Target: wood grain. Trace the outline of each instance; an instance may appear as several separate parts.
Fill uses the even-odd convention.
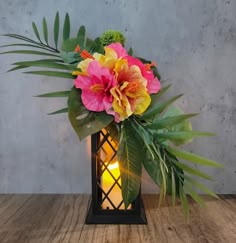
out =
[[[236,196],[228,195],[222,196],[220,201],[204,196],[207,206],[206,208],[200,208],[192,202],[190,202],[190,217],[189,222],[185,221],[180,204],[172,208],[170,204],[170,199],[168,196],[165,203],[158,209],[158,195],[143,195],[143,199],[146,211],[148,221],[148,225],[84,225],[84,221],[89,199],[89,195],[55,195],[0,195],[0,242],[15,242],[19,243],[32,242],[58,242],[105,243],[132,242],[136,243],[140,242],[161,243],[188,243],[193,242],[232,243],[236,243]]]
[[[79,239],[83,225],[89,197],[84,195],[34,195],[20,208],[15,213],[7,222],[0,227],[0,242],[73,242],[73,238]],[[16,194],[15,201],[18,201],[18,196]]]
[[[16,197],[15,195],[0,195],[0,228],[18,211],[27,201],[30,197],[30,195],[20,195]]]

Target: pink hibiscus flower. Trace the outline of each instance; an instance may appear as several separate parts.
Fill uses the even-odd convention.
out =
[[[114,112],[112,109],[112,96],[109,90],[116,85],[116,82],[113,75],[110,73],[109,69],[102,67],[101,66],[98,61],[94,60],[89,63],[87,70],[87,75],[80,75],[75,79],[74,84],[76,88],[81,88],[82,92],[81,98],[84,105],[87,109],[91,111],[100,112],[105,110],[109,114],[113,114]]]
[[[149,94],[156,93],[160,90],[160,82],[157,77],[154,77],[154,75],[151,69],[146,67],[140,60],[131,56],[127,56],[123,58],[128,61],[129,66],[135,65],[139,67],[141,71],[143,77],[148,81],[147,86],[148,92]]]
[[[119,58],[123,57],[128,56],[128,54],[126,50],[121,44],[117,42],[118,43],[113,43],[107,46],[109,48],[113,49],[116,53],[117,54],[117,58]]]

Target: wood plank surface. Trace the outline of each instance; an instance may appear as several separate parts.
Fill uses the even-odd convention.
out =
[[[0,242],[14,242],[18,243],[33,242],[51,242],[112,243],[120,242],[124,243],[132,242],[137,243],[142,242],[159,243],[186,243],[194,242],[231,243],[236,243],[236,196],[230,195],[221,196],[221,201],[204,196],[206,203],[206,208],[200,208],[194,203],[190,201],[190,217],[188,222],[185,221],[180,204],[172,208],[169,196],[162,206],[158,209],[158,195],[143,195],[143,200],[148,221],[148,225],[85,225],[84,222],[89,199],[89,195],[60,195],[53,194],[49,195],[0,195]]]

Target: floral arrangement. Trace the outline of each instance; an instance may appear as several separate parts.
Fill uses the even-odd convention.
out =
[[[60,27],[59,15],[57,12],[54,24],[54,45],[49,44],[47,23],[44,17],[43,22],[43,37],[41,36],[35,23],[32,24],[37,41],[24,36],[13,34],[6,34],[5,36],[22,41],[21,43],[9,44],[3,47],[24,47],[28,49],[7,51],[0,54],[19,54],[40,55],[48,58],[31,61],[16,62],[10,71],[34,67],[47,68],[45,70],[28,71],[24,73],[72,79],[72,89],[39,95],[38,97],[68,97],[68,106],[50,114],[68,113],[71,124],[81,140],[88,136],[105,128],[118,143],[118,156],[122,187],[122,194],[125,207],[135,200],[140,189],[142,166],[160,188],[160,203],[167,193],[172,195],[173,206],[178,197],[187,216],[188,213],[188,194],[200,205],[204,205],[204,201],[196,192],[200,190],[216,198],[218,196],[201,183],[197,181],[195,177],[211,180],[212,178],[203,172],[193,167],[188,163],[194,163],[204,166],[223,167],[216,162],[195,154],[181,150],[178,146],[191,142],[194,137],[203,136],[210,136],[214,134],[206,132],[193,131],[189,119],[194,117],[197,113],[187,114],[172,104],[183,95],[177,95],[163,101],[163,96],[171,86],[162,82],[155,63],[133,55],[131,47],[128,51],[124,48],[125,38],[121,32],[113,30],[106,31],[99,37],[93,40],[85,36],[85,27],[81,26],[76,37],[70,38],[70,16],[66,14],[63,26],[62,45],[58,50],[59,31]]]

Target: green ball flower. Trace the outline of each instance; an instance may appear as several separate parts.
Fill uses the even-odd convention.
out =
[[[105,46],[106,46],[112,43],[118,42],[122,44],[124,46],[125,41],[125,37],[124,36],[120,31],[112,30],[108,30],[106,31],[101,35],[100,40],[102,45]]]

